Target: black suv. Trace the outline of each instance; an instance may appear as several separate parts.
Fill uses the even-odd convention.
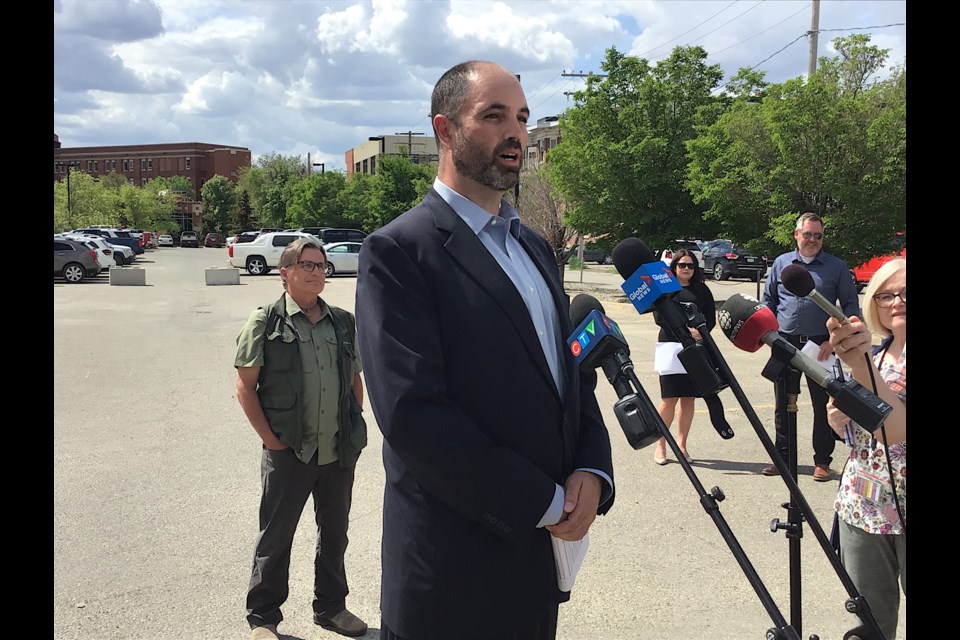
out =
[[[337,242],[362,242],[368,234],[360,230],[354,229],[335,228],[325,227],[303,227],[296,230],[316,236],[323,244],[327,244]]]
[[[702,267],[705,274],[712,274],[714,280],[722,281],[731,278],[744,278],[758,282],[766,272],[766,262],[764,258],[749,253],[727,240],[714,240],[704,244]]]

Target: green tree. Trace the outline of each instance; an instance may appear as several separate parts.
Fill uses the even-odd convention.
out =
[[[414,206],[425,196],[436,174],[435,168],[428,164],[415,164],[407,156],[381,156],[370,197],[370,221],[365,228],[375,229],[387,223]]]
[[[240,189],[238,197],[238,204],[235,210],[234,221],[234,230],[238,233],[263,226],[254,218],[249,194],[246,190]]]
[[[285,226],[287,217],[287,207],[291,194],[288,183],[296,183],[306,177],[306,164],[299,156],[284,156],[280,154],[267,154],[256,159],[255,166],[240,171],[238,178],[238,186],[249,194],[254,216],[265,226]]]
[[[329,226],[338,227],[344,224],[343,210],[338,198],[346,183],[345,175],[341,172],[315,173],[298,181],[288,181],[291,196],[287,205],[287,224],[292,227],[315,226]]]
[[[54,233],[95,225],[118,225],[115,196],[93,177],[83,171],[73,170],[69,174],[69,183],[66,179],[54,183]]]
[[[758,102],[743,94],[734,97],[729,110],[714,122],[702,125],[699,137],[689,142],[688,187],[696,201],[706,206],[704,216],[720,226],[722,235],[756,251],[775,243],[781,249],[791,246],[795,219],[806,210],[823,215],[828,231],[826,249],[851,262],[889,251],[890,239],[905,228],[905,154],[906,134],[905,69],[895,69],[887,80],[870,84],[886,59],[886,52],[870,45],[868,36],[858,35],[833,40],[840,56],[820,59],[818,69],[806,83],[801,77],[765,87],[764,97]]]
[[[378,228],[377,220],[372,213],[375,184],[378,177],[360,173],[354,173],[337,196],[339,206],[344,218],[346,226],[367,231],[371,231]]]
[[[687,162],[685,142],[696,136],[695,125],[717,113],[717,99],[712,94],[723,77],[719,65],[706,65],[707,52],[700,47],[676,47],[668,58],[651,67],[647,60],[621,54],[614,48],[609,49],[601,66],[607,77],[590,77],[584,90],[575,94],[575,105],[562,115],[559,123],[563,142],[550,152],[551,180],[568,202],[567,223],[584,233],[599,236],[607,235],[614,240],[637,235],[653,249],[677,237],[711,236],[712,226],[701,219],[705,207],[694,202],[684,183]]]
[[[201,216],[204,232],[217,232],[225,236],[229,226],[231,215],[236,205],[237,200],[233,185],[227,177],[216,175],[212,178],[207,180],[201,189],[203,207]]]

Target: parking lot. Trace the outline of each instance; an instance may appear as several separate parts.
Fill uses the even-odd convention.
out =
[[[276,300],[282,290],[276,270],[265,276],[240,275],[239,286],[206,286],[204,269],[226,266],[227,249],[174,247],[147,251],[133,268],[144,268],[147,286],[111,286],[106,276],[78,284],[54,283],[54,633],[57,640],[162,640],[247,638],[244,603],[257,527],[260,444],[234,397],[234,339],[253,307]],[[695,484],[670,452],[671,465],[655,466],[652,446],[636,452],[626,442],[612,409],[618,397],[602,375],[597,394],[613,444],[617,496],[614,508],[591,527],[591,547],[569,603],[560,606],[559,640],[740,640],[762,637],[773,624],[770,609],[763,604],[713,518],[705,512],[696,487],[720,487],[726,496],[718,511],[781,615],[790,622],[792,599],[802,612],[802,638],[840,639],[854,620],[844,609],[845,591],[807,523],[800,546],[801,589],[791,594],[788,539],[769,530],[772,518],[786,519],[787,489],[781,478],[759,475],[770,460],[749,416],[752,409],[772,436],[773,384],[760,376],[770,351],[739,352],[717,330],[715,340],[750,404],[744,409],[729,389],[720,394],[736,437],[724,441],[715,433],[701,400],[689,441]],[[347,559],[350,609],[370,624],[367,638],[378,638],[380,531],[383,480],[380,434],[369,409],[370,443],[358,462]],[[579,291],[613,291],[601,301],[627,337],[638,377],[655,405],[659,400],[659,383],[651,363],[658,330],[649,313],[641,316],[614,294],[620,279],[613,268],[595,266],[565,273],[571,297]],[[312,624],[313,519],[309,503],[296,535],[282,638],[303,640],[339,637]],[[798,409],[799,485],[816,521],[829,533],[837,482],[817,483],[812,480],[811,415],[804,382]],[[329,303],[353,310],[356,277],[331,277],[323,296]],[[735,291],[756,295],[756,282],[710,283],[719,302]],[[839,443],[831,467],[839,474],[846,451]]]

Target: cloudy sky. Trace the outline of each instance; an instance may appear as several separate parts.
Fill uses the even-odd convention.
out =
[[[772,83],[807,74],[812,3],[804,0],[619,0],[54,0],[54,130],[64,147],[185,142],[200,142],[244,146],[256,156],[273,153],[306,156],[332,170],[344,168],[344,152],[376,135],[412,132],[432,135],[429,115],[431,86],[447,68],[467,59],[491,59],[520,74],[533,119],[559,114],[572,103],[566,93],[583,88],[583,79],[564,74],[596,73],[608,47],[657,63],[676,46],[701,45],[729,80],[742,66],[760,69]],[[890,64],[906,62],[906,0],[821,0],[819,57],[834,55],[830,40],[838,36],[866,32],[877,46],[890,49]]]

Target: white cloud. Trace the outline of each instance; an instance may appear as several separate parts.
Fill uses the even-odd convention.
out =
[[[97,0],[60,0],[54,12],[54,130],[65,147],[75,146],[196,141],[249,147],[255,154],[311,154],[330,169],[342,168],[344,151],[374,135],[412,130],[430,134],[429,107],[432,84],[449,66],[470,59],[493,59],[520,75],[534,119],[562,112],[570,103],[567,93],[583,87],[583,80],[569,75],[571,71],[600,72],[599,64],[609,47],[658,62],[680,45],[701,45],[730,78],[739,68],[757,65],[772,83],[806,74],[808,43],[802,36],[810,27],[810,1],[726,2],[695,0],[359,0]],[[837,35],[870,32],[873,44],[891,49],[890,63],[903,62],[906,52],[905,26],[883,26],[906,21],[905,1],[823,0],[820,11],[820,56],[831,55],[830,40]]]

